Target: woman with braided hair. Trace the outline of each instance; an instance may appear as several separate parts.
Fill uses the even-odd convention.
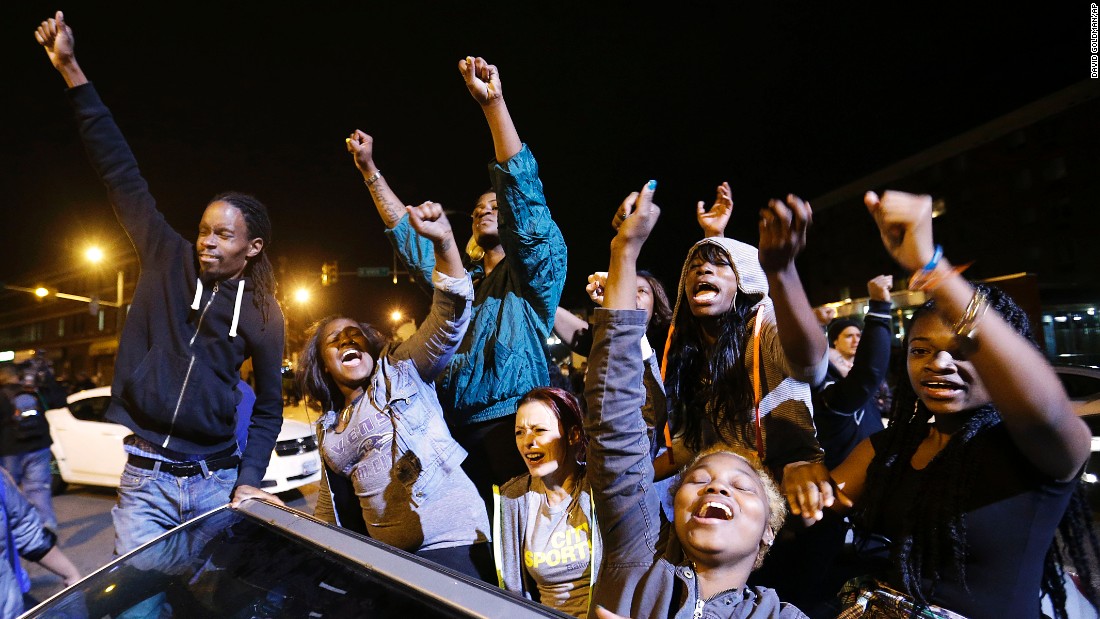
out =
[[[931,298],[912,318],[906,350],[909,381],[899,385],[893,423],[883,432],[862,441],[842,464],[827,473],[821,464],[790,464],[784,487],[793,511],[809,521],[821,519],[823,506],[855,507],[853,515],[860,526],[890,539],[891,563],[872,578],[850,581],[841,594],[845,617],[900,617],[915,614],[928,617],[1040,617],[1040,589],[1051,594],[1056,616],[1064,617],[1063,565],[1070,563],[1078,570],[1091,603],[1100,601],[1095,564],[1100,548],[1077,488],[1077,480],[1090,452],[1090,432],[1073,412],[1060,382],[1030,338],[1027,316],[1008,296],[995,288],[971,285],[942,257],[942,250],[931,241],[931,198],[889,191],[881,198],[869,192],[865,200],[878,225],[886,248],[902,267],[914,273],[909,287],[925,291]],[[824,483],[793,482],[812,479],[816,471]]]

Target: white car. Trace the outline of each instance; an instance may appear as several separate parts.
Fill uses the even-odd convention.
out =
[[[131,433],[126,427],[102,419],[110,401],[110,387],[100,387],[69,395],[67,407],[49,410],[46,414],[53,443],[51,449],[56,465],[54,490],[59,491],[68,483],[113,487],[117,487],[126,461],[122,440]],[[285,418],[261,487],[267,492],[280,493],[320,480],[321,464],[315,435],[311,426],[300,421]]]

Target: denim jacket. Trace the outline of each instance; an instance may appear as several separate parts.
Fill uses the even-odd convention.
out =
[[[367,395],[378,409],[388,411],[394,423],[398,457],[394,465],[394,478],[410,484],[411,494],[418,499],[431,495],[448,474],[462,474],[460,464],[468,454],[450,435],[432,382],[451,359],[469,323],[472,288],[469,277],[452,278],[437,272],[433,276],[435,288],[432,307],[428,317],[414,335],[404,342],[389,344],[379,356]],[[361,521],[362,515],[355,496],[347,496],[351,484],[331,478],[335,472],[326,466],[326,473],[322,478],[315,515],[320,519],[356,530],[365,531],[352,518],[356,512]],[[319,422],[323,449],[323,436],[335,423],[336,414],[330,410]]]
[[[652,482],[653,471],[646,425],[641,412],[646,396],[642,378],[643,364],[639,342],[645,331],[645,311],[596,309],[594,339],[585,388],[588,411],[584,423],[588,441],[588,476],[605,555],[593,595],[593,602],[621,615],[637,618],[672,617],[686,619],[693,617],[752,618],[771,617],[794,618],[806,617],[796,607],[782,603],[772,589],[748,586],[730,590],[706,600],[699,597],[697,579],[673,532],[669,531],[665,542],[659,548],[661,537],[660,500]]]
[[[549,368],[544,342],[551,333],[566,274],[566,245],[546,203],[536,161],[525,145],[516,155],[503,164],[494,162],[489,166],[493,188],[497,195],[499,236],[506,257],[487,275],[478,264],[472,267],[471,274],[476,286],[471,327],[451,362],[438,379],[439,396],[451,424],[462,425],[497,419],[515,413],[518,399],[532,389],[549,384]],[[430,241],[415,232],[405,215],[387,234],[396,250],[411,272],[419,274],[423,283],[428,283],[435,262]]]

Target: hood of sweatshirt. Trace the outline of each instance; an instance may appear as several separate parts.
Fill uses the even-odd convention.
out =
[[[700,240],[689,251],[682,267],[671,324],[675,325],[685,298],[684,287],[692,256],[699,247],[706,245],[713,245],[726,253],[737,278],[737,288],[740,295],[750,294],[764,296],[757,305],[769,303],[768,294],[769,290],[767,278],[759,262],[758,251],[755,247],[733,239],[722,237],[712,237]]]

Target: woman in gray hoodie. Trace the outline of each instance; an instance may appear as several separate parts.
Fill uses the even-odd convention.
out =
[[[611,244],[612,251],[604,307],[595,311],[594,341],[586,383],[588,454],[588,474],[605,554],[593,595],[600,616],[610,616],[607,611],[635,618],[658,617],[805,617],[796,607],[782,603],[771,589],[746,586],[749,573],[760,564],[787,512],[782,497],[758,459],[737,447],[722,445],[701,453],[685,470],[675,494],[672,531],[662,532],[645,423],[641,411],[645,398],[639,342],[645,328],[645,312],[636,308],[634,283],[637,255],[656,222],[659,210],[651,201],[657,182],[651,181],[639,193],[630,195],[620,208],[618,232]],[[769,225],[789,228],[791,217],[797,222],[804,213],[773,202]],[[769,250],[792,245],[777,234],[768,235]]]

